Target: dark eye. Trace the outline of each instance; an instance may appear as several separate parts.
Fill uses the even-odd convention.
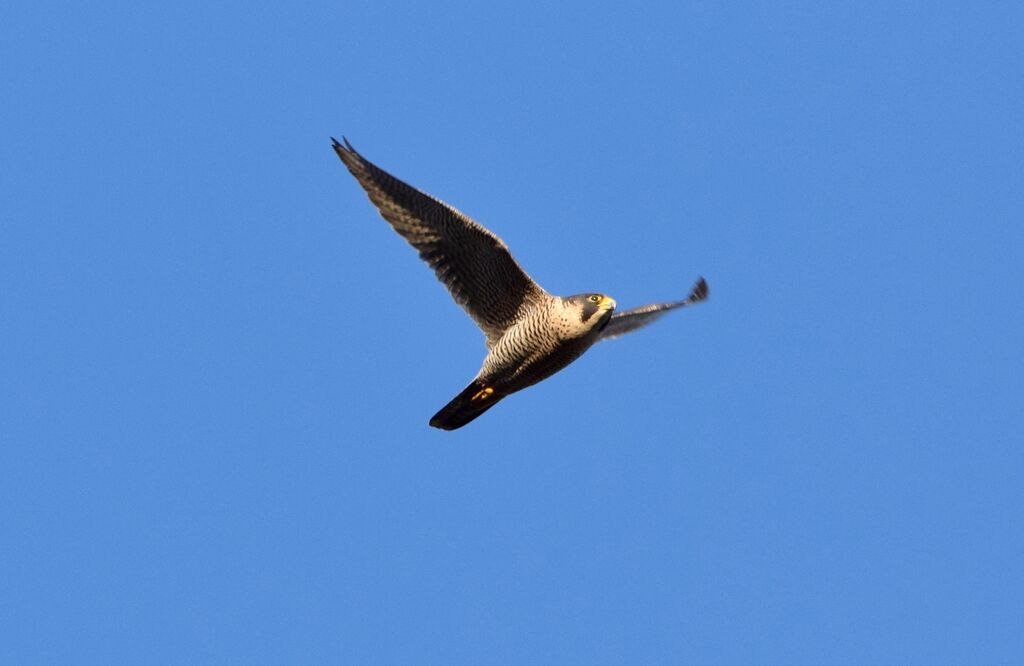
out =
[[[601,298],[599,295],[591,295],[588,300],[591,302],[595,303],[599,303]]]

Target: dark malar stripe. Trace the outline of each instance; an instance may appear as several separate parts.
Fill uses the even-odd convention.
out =
[[[583,306],[581,317],[581,321],[585,323],[599,310],[599,306],[588,299]]]

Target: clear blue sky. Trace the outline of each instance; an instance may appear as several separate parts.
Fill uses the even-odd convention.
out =
[[[1022,358],[1024,349],[1024,9],[1012,2],[674,2],[618,7],[581,3],[8,3],[0,12],[0,116],[0,663],[659,664],[1022,663],[1024,590]],[[503,237],[533,277],[553,293],[608,292],[624,307],[682,296],[699,274],[710,281],[712,300],[623,339],[600,345],[568,369],[453,434],[429,429],[426,421],[474,375],[485,352],[481,335],[399,237],[379,217],[330,149],[329,135],[345,135],[372,161],[469,213]]]

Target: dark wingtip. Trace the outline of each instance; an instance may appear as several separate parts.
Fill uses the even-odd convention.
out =
[[[340,155],[343,152],[347,153],[358,154],[344,135],[343,135],[341,143],[335,137],[331,136],[332,146]]]
[[[332,147],[340,159],[351,171],[364,161],[361,155],[353,148],[343,134],[341,142],[332,136]]]
[[[687,301],[691,303],[700,302],[707,299],[709,295],[709,288],[706,281],[703,277],[699,277],[697,282],[692,289]]]
[[[346,156],[347,152],[341,143],[339,143],[333,136],[331,137],[332,143],[332,147],[338,156],[344,161]]]

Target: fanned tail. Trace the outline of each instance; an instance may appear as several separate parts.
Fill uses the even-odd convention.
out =
[[[487,386],[484,382],[475,380],[431,418],[428,425],[445,430],[452,430],[462,427],[478,417],[497,403],[504,396],[499,396],[492,387]]]

